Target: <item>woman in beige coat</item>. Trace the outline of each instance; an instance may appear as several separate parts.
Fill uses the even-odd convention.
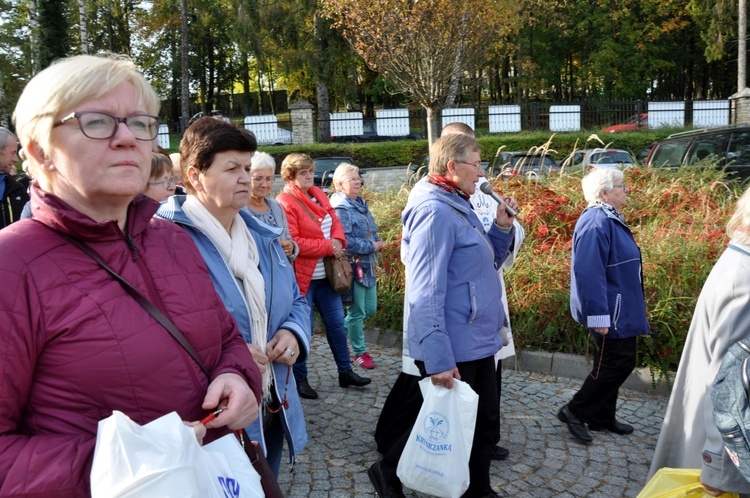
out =
[[[717,496],[725,492],[739,493],[743,496],[750,496],[750,484],[741,475],[724,450],[721,436],[714,422],[710,390],[726,352],[736,341],[750,336],[750,189],[739,199],[736,210],[727,227],[727,235],[733,239],[710,273],[698,300],[673,386],[672,392],[652,463],[649,478],[663,467],[701,469],[701,481],[709,494]]]

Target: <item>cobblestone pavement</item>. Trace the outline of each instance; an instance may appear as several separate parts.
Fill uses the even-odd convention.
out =
[[[529,372],[504,370],[501,406],[502,435],[500,444],[510,449],[510,457],[505,461],[492,463],[491,476],[493,488],[504,497],[590,497],[594,498],[635,497],[644,485],[668,399],[663,396],[621,389],[617,418],[636,427],[633,435],[620,436],[605,432],[594,432],[595,441],[587,446],[577,443],[556,416],[558,408],[568,401],[583,381]],[[340,389],[333,359],[324,335],[316,334],[313,340],[313,351],[309,364],[309,382],[321,394],[318,400],[303,400],[310,442],[297,459],[292,473],[284,462],[278,479],[287,497],[376,497],[366,472],[367,468],[379,458],[373,437],[376,422],[385,399],[400,370],[401,360],[400,349],[371,346],[370,352],[378,368],[366,371],[354,365],[358,374],[372,377],[372,384],[364,388]],[[404,489],[406,497],[421,497],[425,495]]]

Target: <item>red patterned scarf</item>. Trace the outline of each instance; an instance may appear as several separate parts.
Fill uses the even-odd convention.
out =
[[[465,192],[455,183],[442,176],[430,174],[428,179],[429,183],[433,184],[449,193],[457,195],[468,201],[470,199],[470,195]]]

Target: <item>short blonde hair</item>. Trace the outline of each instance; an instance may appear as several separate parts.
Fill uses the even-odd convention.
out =
[[[276,168],[276,163],[274,158],[269,154],[265,152],[256,152],[253,156],[251,163],[251,172],[268,169],[272,170],[274,173]]]
[[[750,242],[750,186],[740,198],[737,202],[735,210],[727,225],[726,232],[729,237],[733,239],[738,239],[741,243],[746,244]]]
[[[137,96],[147,113],[158,116],[160,104],[157,94],[129,58],[112,54],[105,54],[96,56],[82,55],[65,58],[55,62],[32,78],[23,90],[13,114],[13,119],[19,139],[25,149],[32,141],[46,155],[51,149],[50,138],[53,127],[60,114],[71,111],[83,102],[105,96],[121,84],[127,82],[133,85]],[[45,172],[31,161],[30,167],[32,176],[46,178]],[[156,151],[156,140],[152,143]]]
[[[335,191],[341,191],[338,186],[341,182],[344,176],[351,172],[353,172],[359,176],[359,168],[351,164],[345,162],[339,164],[334,173],[332,180],[332,185]]]
[[[309,155],[302,153],[292,153],[287,155],[283,161],[281,167],[281,178],[288,182],[293,181],[299,171],[308,170],[314,170],[315,165],[313,160]]]
[[[604,202],[601,192],[609,192],[614,188],[615,182],[619,182],[624,179],[624,174],[620,169],[614,168],[597,168],[585,175],[582,180],[582,188],[584,196],[587,202],[592,203],[597,202]]]

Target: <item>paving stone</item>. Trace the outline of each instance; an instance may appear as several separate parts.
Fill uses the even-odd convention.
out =
[[[495,490],[503,496],[517,498],[588,498],[635,497],[645,484],[654,448],[668,400],[664,395],[621,389],[618,406],[618,419],[635,426],[635,432],[627,437],[604,432],[593,432],[594,442],[585,446],[571,437],[565,425],[557,420],[556,413],[580,387],[582,380],[526,371],[507,369],[503,373],[503,393],[501,401],[501,445],[511,449],[509,459],[491,464],[491,481]],[[354,366],[358,374],[372,378],[373,383],[364,388],[340,389],[335,364],[324,336],[316,332],[309,364],[309,382],[320,394],[319,400],[302,400],[309,436],[308,446],[299,454],[292,472],[286,462],[288,458],[285,454],[278,480],[287,497],[337,498],[370,497],[376,496],[366,473],[368,467],[378,459],[373,434],[381,408],[401,368],[401,349],[367,344],[378,368],[367,370]],[[428,495],[405,489],[407,498],[429,498]]]

